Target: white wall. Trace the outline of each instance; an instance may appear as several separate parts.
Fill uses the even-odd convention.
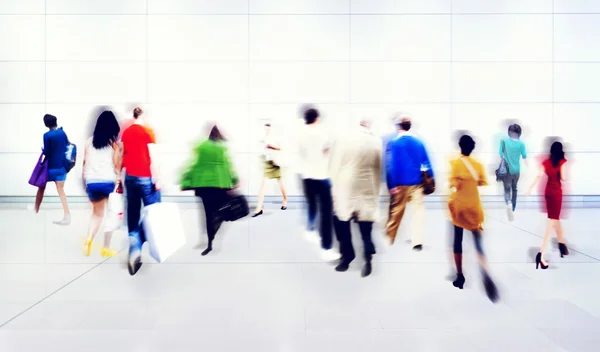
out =
[[[299,104],[314,103],[322,110],[325,123],[337,132],[349,122],[365,116],[374,119],[379,132],[388,131],[391,113],[401,110],[413,113],[417,132],[425,138],[442,178],[449,152],[454,150],[451,131],[466,128],[478,136],[477,155],[490,166],[495,162],[495,141],[503,118],[520,119],[532,157],[542,152],[543,138],[549,135],[561,135],[568,143],[572,177],[571,194],[600,194],[596,175],[600,158],[600,43],[600,1],[588,0],[173,0],[0,0],[0,129],[0,164],[4,173],[0,196],[23,196],[35,193],[26,181],[39,154],[44,130],[42,119],[44,112],[55,114],[73,141],[82,146],[91,113],[97,105],[111,105],[121,117],[127,117],[130,104],[141,103],[161,142],[168,194],[178,194],[175,181],[192,143],[202,134],[205,121],[218,120],[230,137],[235,159],[246,193],[256,194],[261,174],[256,144],[261,132],[261,122],[269,118],[287,140],[298,125]],[[78,168],[71,173],[66,187],[71,195],[83,195]],[[290,179],[291,194],[299,194],[295,182]],[[488,187],[486,194],[498,194],[498,187]],[[533,172],[526,169],[524,177],[527,183]]]

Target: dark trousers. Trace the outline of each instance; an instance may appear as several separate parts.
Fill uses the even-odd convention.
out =
[[[141,211],[142,205],[147,206],[161,201],[161,197],[160,192],[156,190],[151,178],[147,177],[136,177],[127,175],[125,178],[125,183],[127,202],[127,219],[130,245],[129,249],[130,253],[134,252],[141,251],[143,244],[146,240],[143,229],[140,222]]]
[[[305,196],[308,204],[308,230],[312,231],[316,229],[317,208],[319,211],[320,224],[319,231],[321,238],[321,244],[322,248],[327,250],[332,248],[332,221],[333,215],[331,189],[329,180],[304,179],[303,182]]]
[[[227,200],[227,189],[217,188],[205,187],[196,189],[195,193],[197,197],[201,198],[204,207],[206,231],[208,239],[208,244],[210,247],[223,221],[219,213],[219,209]]]
[[[462,245],[463,235],[464,229],[453,224],[454,228],[454,239],[453,250],[454,254],[462,254]],[[481,237],[482,237],[481,232],[477,231],[472,231],[475,247],[479,255],[484,255]]]
[[[517,185],[520,177],[519,173],[511,175],[509,172],[503,179],[504,191],[504,195],[506,204],[512,203],[512,208],[514,212],[516,210],[517,198]]]
[[[334,218],[334,225],[337,238],[340,244],[340,250],[342,258],[341,261],[348,264],[355,259],[355,253],[352,242],[351,227],[350,221],[342,221],[335,217]],[[376,253],[375,247],[371,235],[373,226],[373,222],[366,222],[358,221],[360,231],[363,243],[365,260],[370,261],[372,256]]]

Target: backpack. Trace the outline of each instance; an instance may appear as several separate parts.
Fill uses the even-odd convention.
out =
[[[67,172],[67,173],[71,171],[76,164],[77,150],[77,148],[75,144],[71,143],[67,136],[67,144],[65,154],[65,168]]]

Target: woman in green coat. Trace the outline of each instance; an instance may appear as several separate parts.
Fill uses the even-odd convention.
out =
[[[231,159],[223,138],[217,126],[213,126],[208,139],[196,147],[194,151],[195,155],[193,163],[189,170],[183,176],[181,182],[181,190],[194,190],[196,196],[201,198],[204,207],[208,244],[206,249],[202,253],[203,256],[211,252],[213,241],[218,230],[222,224],[222,220],[218,213],[221,206],[227,201],[228,197],[227,193],[232,189],[238,187],[238,177],[232,164]]]

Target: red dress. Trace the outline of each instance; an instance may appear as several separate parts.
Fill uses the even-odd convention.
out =
[[[555,168],[551,160],[547,158],[543,163],[544,170],[547,176],[547,182],[544,193],[548,218],[550,219],[559,220],[562,208],[562,202],[563,196],[560,172],[561,167],[566,161],[565,159],[561,160]]]

